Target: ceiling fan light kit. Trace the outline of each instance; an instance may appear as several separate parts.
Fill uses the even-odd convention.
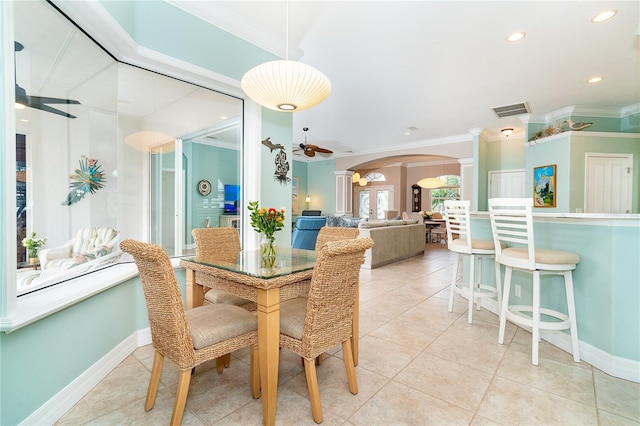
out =
[[[263,107],[278,111],[299,111],[313,107],[327,98],[331,92],[331,83],[325,75],[311,66],[298,62],[287,60],[278,60],[264,63],[252,68],[242,77],[241,84],[242,89],[248,97]]]
[[[441,187],[445,185],[446,184],[443,180],[436,178],[425,178],[417,182],[417,186],[418,185],[423,188],[428,189],[436,189]]]

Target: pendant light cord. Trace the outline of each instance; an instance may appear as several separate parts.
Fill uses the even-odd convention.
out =
[[[288,60],[288,55],[289,45],[288,41],[289,37],[289,2],[288,0],[285,2],[286,6],[286,24],[285,29],[286,27],[285,34],[285,60]]]

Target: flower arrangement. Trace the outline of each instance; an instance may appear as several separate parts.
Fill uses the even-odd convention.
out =
[[[274,208],[260,208],[258,201],[248,203],[248,209],[250,212],[250,224],[255,231],[263,234],[267,241],[263,245],[263,256],[268,257],[275,257],[274,238],[275,240],[274,233],[284,227],[285,213],[285,209],[277,210]]]
[[[421,216],[422,214],[423,219],[431,219],[433,216],[433,211],[420,211]]]
[[[47,240],[47,236],[37,237],[36,232],[32,232],[31,236],[23,238],[22,244],[27,250],[29,258],[36,258],[37,254],[38,248],[44,245]]]

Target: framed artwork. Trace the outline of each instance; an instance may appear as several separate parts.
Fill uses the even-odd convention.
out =
[[[291,211],[292,215],[297,215],[298,213],[298,195],[299,179],[294,177],[291,179],[292,183],[292,207]]]
[[[534,167],[533,174],[534,207],[556,207],[556,195],[555,191],[556,183],[556,164],[550,165]]]

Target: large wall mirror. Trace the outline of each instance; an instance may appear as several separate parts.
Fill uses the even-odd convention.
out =
[[[179,256],[194,251],[191,229],[198,227],[229,226],[239,223],[240,212],[232,208],[241,204],[237,194],[241,180],[242,100],[117,61],[46,1],[14,2],[15,52],[4,52],[15,57],[16,100],[23,105],[16,105],[16,180],[17,270],[18,295],[25,294],[128,259],[119,252],[117,243],[127,237],[162,245],[170,256]],[[33,233],[48,240],[39,249],[38,260],[29,261],[29,254],[22,241]]]

